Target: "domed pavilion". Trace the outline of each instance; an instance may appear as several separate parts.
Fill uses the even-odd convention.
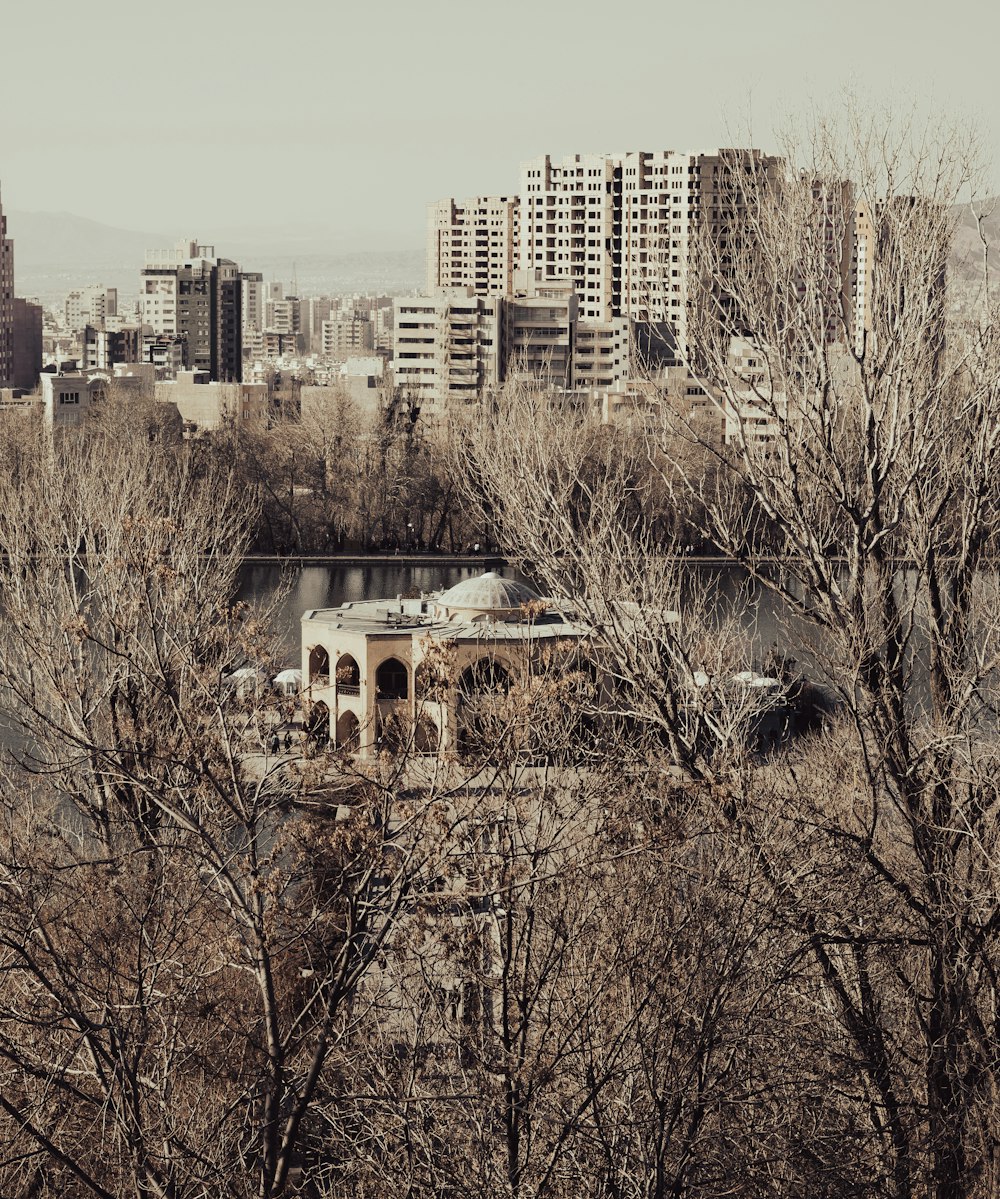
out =
[[[461,745],[463,708],[476,693],[508,689],[514,680],[535,669],[544,649],[577,643],[589,633],[573,614],[520,581],[492,572],[462,580],[447,590],[410,599],[398,598],[345,603],[338,608],[305,611],[301,623],[303,700],[310,731],[336,746],[369,758],[393,741],[403,741],[418,752],[431,754],[455,750]]]

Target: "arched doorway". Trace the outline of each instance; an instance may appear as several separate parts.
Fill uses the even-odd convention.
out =
[[[343,654],[337,659],[336,673],[335,677],[338,694],[357,697],[360,693],[360,668],[355,658],[349,654]]]
[[[336,744],[340,748],[352,751],[358,748],[360,741],[360,724],[357,716],[352,712],[345,712],[338,718],[336,729]]]
[[[314,685],[325,686],[329,685],[330,663],[328,650],[322,645],[318,645],[310,648],[308,663],[309,674],[308,685]]]
[[[406,748],[409,740],[406,727],[398,714],[393,713],[378,722],[378,734],[377,741],[378,749],[382,752],[396,755],[403,752]]]
[[[409,677],[406,665],[396,658],[388,658],[377,668],[375,678],[377,695],[378,699],[402,700],[407,698],[409,693]]]
[[[326,704],[321,701],[312,705],[308,715],[306,726],[309,737],[321,744],[325,744],[329,740],[330,728],[330,717],[329,710]]]
[[[482,657],[467,667],[459,677],[458,690],[461,695],[467,697],[509,691],[511,684],[510,676],[504,665],[492,657]]]
[[[417,753],[426,754],[434,754],[438,752],[440,745],[440,735],[437,725],[430,717],[423,715],[418,720],[414,732],[414,748]]]

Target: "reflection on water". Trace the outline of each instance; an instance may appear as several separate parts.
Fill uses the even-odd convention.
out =
[[[337,564],[283,568],[277,565],[247,564],[241,569],[238,599],[268,601],[286,583],[288,590],[281,598],[275,614],[277,629],[293,662],[298,662],[300,619],[306,610],[336,607],[349,601],[391,598],[434,591],[449,587],[463,579],[483,572],[485,565],[463,566],[437,564],[420,566],[379,562],[368,565],[347,565]]]
[[[266,602],[279,591],[283,578],[289,590],[281,598],[275,614],[279,633],[285,645],[290,662],[298,663],[300,619],[306,610],[335,607],[347,601],[389,598],[439,590],[484,571],[486,564],[470,566],[441,565],[413,566],[381,562],[368,565],[348,565],[336,564],[285,568],[269,564],[247,564],[241,571],[238,598]],[[689,567],[691,586],[682,603],[682,612],[695,604],[709,607],[716,620],[737,618],[751,638],[750,666],[775,647],[802,660],[803,646],[789,646],[773,595],[750,580],[741,568],[725,563],[692,563]]]

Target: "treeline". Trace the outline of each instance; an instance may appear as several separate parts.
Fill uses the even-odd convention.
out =
[[[259,516],[250,545],[251,552],[283,554],[417,550],[463,551],[485,539],[459,501],[451,458],[444,439],[428,435],[388,396],[373,412],[363,412],[346,396],[331,388],[328,402],[296,419],[261,430],[232,427],[207,435],[202,450],[231,469],[242,486],[260,496]]]

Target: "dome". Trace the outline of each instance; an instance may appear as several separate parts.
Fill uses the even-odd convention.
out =
[[[523,605],[540,599],[539,595],[529,586],[512,579],[505,578],[493,570],[480,576],[469,578],[461,581],[439,595],[435,601],[439,607],[451,610],[490,612],[517,612]]]

